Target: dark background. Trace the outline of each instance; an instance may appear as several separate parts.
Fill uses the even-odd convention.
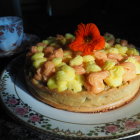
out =
[[[140,14],[139,1],[137,0],[80,0],[0,0],[0,16],[22,16],[24,23],[24,28],[25,32],[39,35],[42,39],[48,36],[58,34],[63,34],[67,32],[73,33],[77,26],[80,22],[87,23],[92,22],[96,24],[99,28],[102,34],[109,32],[113,34],[118,37],[129,40],[129,42],[139,46],[140,42],[139,32],[140,30],[139,23]]]
[[[100,30],[101,34],[108,32],[113,34],[117,37],[128,40],[130,43],[135,44],[138,48],[140,44],[140,21],[139,23],[140,14],[139,1],[137,0],[97,0],[0,0],[0,16],[19,16],[23,18],[24,28],[25,33],[35,34],[39,36],[41,40],[49,36],[52,36],[58,34],[63,34],[68,32],[73,33],[79,23],[87,23],[91,22],[96,24]],[[2,114],[0,117],[0,121],[4,120],[0,127],[2,131],[3,130],[0,134],[0,139],[5,138],[9,139],[11,136],[11,139],[18,139],[9,135],[10,128],[5,125],[9,122],[13,124],[13,120],[9,118],[1,107],[0,114]],[[0,73],[4,68],[15,56],[7,58],[0,58]],[[130,138],[130,140],[140,140],[140,137],[136,137],[134,138]]]

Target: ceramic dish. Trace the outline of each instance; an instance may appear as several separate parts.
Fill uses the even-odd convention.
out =
[[[38,36],[31,34],[24,33],[23,38],[23,40],[20,46],[13,50],[8,51],[4,51],[0,50],[0,57],[8,57],[16,54],[21,53],[27,50],[29,46],[31,46],[35,44],[40,40]]]
[[[93,139],[104,139],[121,138],[134,136],[139,135],[140,127],[140,112],[139,108],[140,104],[140,96],[138,96],[132,101],[128,104],[117,109],[108,112],[100,113],[77,113],[60,110],[52,107],[39,101],[30,95],[24,80],[23,67],[24,60],[24,56],[22,55],[12,61],[4,71],[1,76],[0,87],[0,98],[2,103],[8,112],[15,118],[26,125],[42,132],[47,134],[51,134],[56,137],[67,138]]]

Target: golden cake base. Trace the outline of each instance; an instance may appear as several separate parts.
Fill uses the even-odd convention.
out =
[[[36,84],[26,77],[26,81],[29,89],[32,95],[36,97],[39,100],[47,104],[59,109],[75,112],[103,112],[111,110],[119,107],[127,103],[133,99],[136,95],[139,89],[140,85],[140,76],[138,76],[130,82],[127,83],[117,88],[113,88],[109,89],[97,94],[93,94],[86,91],[83,91],[78,93],[74,93],[71,91],[58,92],[55,90],[50,90],[46,87],[39,84]]]

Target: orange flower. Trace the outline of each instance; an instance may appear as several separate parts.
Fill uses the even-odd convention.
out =
[[[103,36],[101,36],[99,31],[96,25],[92,23],[86,24],[86,25],[82,23],[78,25],[78,28],[75,34],[76,34],[75,40],[70,44],[69,45],[70,48],[74,51],[79,51],[83,52],[83,55],[91,54],[93,51],[94,50],[99,50],[104,48],[105,44],[105,40]]]

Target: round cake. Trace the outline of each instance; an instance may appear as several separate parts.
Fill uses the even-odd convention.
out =
[[[49,37],[36,45],[31,47],[26,56],[25,75],[27,84],[30,91],[32,95],[41,101],[56,108],[76,112],[102,112],[117,108],[129,102],[136,96],[140,86],[140,58],[139,53],[136,49],[134,45],[130,44],[126,40],[115,38],[112,34],[106,33],[102,36],[99,30],[95,24],[91,23],[86,24],[80,23],[74,35],[67,33],[64,35],[56,35],[56,37]]]

